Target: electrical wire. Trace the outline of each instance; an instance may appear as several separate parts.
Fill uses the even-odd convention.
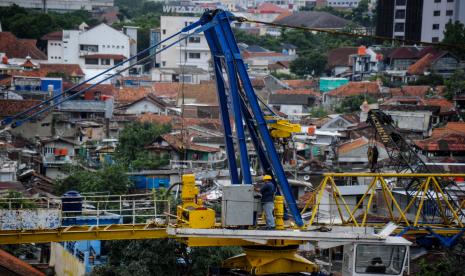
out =
[[[430,42],[422,41],[407,39],[395,38],[382,36],[348,32],[328,29],[307,27],[301,26],[295,26],[286,24],[276,23],[250,19],[243,17],[236,17],[236,20],[241,23],[244,22],[260,24],[284,29],[293,29],[313,32],[326,33],[331,35],[342,36],[346,36],[358,38],[369,38],[384,41],[397,42],[405,44],[418,45],[422,45],[439,47],[446,48],[454,48],[458,50],[465,50],[465,45],[461,44],[455,44],[440,42]]]

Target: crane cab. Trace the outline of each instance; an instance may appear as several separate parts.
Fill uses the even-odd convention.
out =
[[[355,242],[350,244],[344,245],[343,256],[342,275],[364,276],[379,275],[404,275],[409,263],[409,250],[410,242],[401,237],[387,237],[384,243],[371,243]]]

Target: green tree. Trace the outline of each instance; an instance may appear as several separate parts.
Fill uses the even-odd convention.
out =
[[[115,157],[117,161],[127,167],[133,165],[133,162],[139,159],[143,159],[141,162],[135,162],[139,165],[146,162],[149,158],[145,151],[144,147],[151,142],[158,136],[168,132],[170,130],[170,126],[157,124],[135,122],[125,127],[119,136],[119,142],[115,153]]]
[[[315,107],[311,109],[310,112],[311,117],[320,118],[326,117],[328,115],[328,111],[325,108],[321,107]]]
[[[464,70],[458,70],[454,72],[454,73],[450,78],[445,80],[446,90],[445,98],[452,100],[456,94],[465,93],[465,74]]]
[[[291,62],[290,67],[291,72],[299,76],[312,75],[318,76],[322,74],[325,68],[327,61],[327,57],[319,53],[311,53],[311,54],[304,56],[296,58],[295,60]]]
[[[108,165],[97,171],[89,171],[85,170],[80,167],[75,167],[75,166],[68,168],[69,176],[63,179],[56,180],[54,184],[54,189],[57,194],[62,194],[67,191],[72,190],[76,190],[80,192],[96,192],[107,191],[111,194],[125,194],[132,184],[126,174],[126,170],[120,165]]]
[[[459,21],[454,22],[453,23],[451,19],[446,25],[445,27],[443,43],[451,44],[461,46],[463,47],[465,44],[465,25]],[[458,57],[462,59],[465,59],[465,50],[462,48],[454,48],[448,47],[445,50],[451,51],[453,53]]]
[[[433,73],[432,73],[428,75],[423,75],[419,76],[417,80],[412,83],[414,85],[431,85],[433,86],[444,85],[444,79],[441,75]]]
[[[334,110],[338,113],[350,113],[352,112],[359,111],[361,106],[365,100],[369,103],[375,103],[376,99],[368,95],[358,95],[356,96],[351,96],[343,99],[339,106]]]
[[[196,276],[207,275],[209,267],[219,266],[223,260],[241,252],[240,248],[232,247],[211,247],[189,248],[171,239],[165,239],[161,240],[142,240],[120,241],[108,241],[104,243],[104,250],[108,252],[108,263],[104,266],[94,268],[92,272],[92,276],[106,276],[115,275],[119,276],[146,275],[191,275]]]

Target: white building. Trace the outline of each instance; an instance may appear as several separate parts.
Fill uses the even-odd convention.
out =
[[[97,73],[114,65],[121,61],[126,59],[135,54],[137,42],[137,33],[133,27],[125,27],[123,31],[119,31],[103,23],[90,29],[85,29],[86,25],[82,24],[79,30],[66,30],[50,33],[44,36],[43,39],[48,41],[47,46],[48,63],[79,64],[88,76],[88,70]]]
[[[337,0],[327,0],[326,3],[326,5],[331,7],[338,8],[353,8],[357,7],[360,1],[361,0],[343,0],[345,1]]]
[[[178,68],[181,66],[193,66],[209,71],[211,56],[208,44],[203,33],[192,36],[178,44],[169,48],[162,52],[157,60],[160,60],[160,66],[170,68]],[[198,20],[197,17],[165,16],[161,16],[160,23],[161,40],[163,40],[177,32],[186,26]],[[162,49],[171,43],[170,42],[166,42],[166,44],[162,44]]]
[[[441,41],[444,37],[444,33],[446,24],[452,19],[452,22],[459,21],[465,24],[465,1],[461,0],[429,0],[427,1],[423,1],[422,24],[421,35],[421,40],[429,42],[437,42]]]

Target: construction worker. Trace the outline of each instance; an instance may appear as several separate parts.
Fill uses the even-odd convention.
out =
[[[262,207],[265,213],[266,223],[266,228],[267,230],[271,230],[275,228],[275,223],[273,214],[274,208],[274,198],[276,190],[274,183],[272,181],[272,177],[269,175],[264,175],[262,179],[264,183],[260,190]]]

